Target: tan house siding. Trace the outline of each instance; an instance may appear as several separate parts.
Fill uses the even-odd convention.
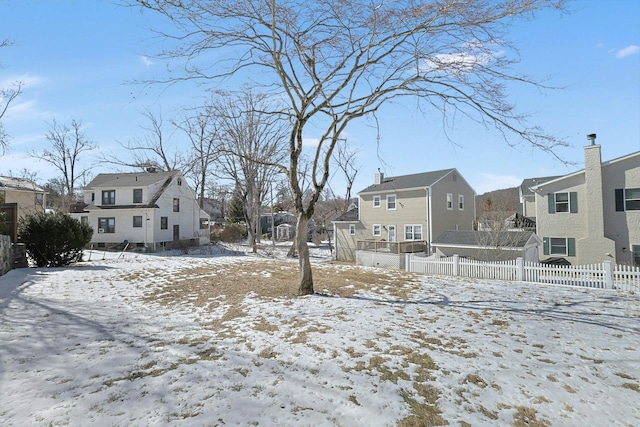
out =
[[[366,231],[361,223],[334,223],[335,244],[336,250],[335,256],[337,260],[351,262],[355,261],[355,252],[357,245],[357,240],[364,240]],[[351,235],[349,229],[352,224],[355,226],[356,235]]]
[[[452,230],[472,230],[475,217],[475,193],[465,180],[455,171],[449,174],[432,186],[431,202],[432,228],[433,236],[428,240],[430,241],[437,237],[445,231]],[[451,211],[447,207],[447,194],[452,194],[453,204]],[[464,195],[464,209],[460,210],[458,204],[458,195]]]
[[[380,194],[381,198],[381,205],[378,209],[373,207],[373,197],[378,194],[369,194],[361,195],[359,201],[361,222],[364,229],[366,229],[364,239],[389,240],[389,225],[395,225],[396,229],[396,241],[404,241],[404,225],[422,225],[423,229],[423,240],[426,240],[427,212],[426,189],[413,189],[411,190],[399,190]],[[387,210],[387,195],[396,195],[396,208],[393,210]],[[373,224],[381,224],[381,236],[373,236]]]

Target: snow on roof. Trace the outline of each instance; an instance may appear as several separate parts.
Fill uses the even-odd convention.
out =
[[[46,191],[34,182],[28,179],[12,177],[0,176],[0,188],[4,187],[17,190],[42,191]]]

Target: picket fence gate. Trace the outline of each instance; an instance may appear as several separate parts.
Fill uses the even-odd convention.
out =
[[[640,292],[640,268],[622,265],[614,265],[609,261],[595,264],[575,266],[571,265],[567,266],[551,265],[525,261],[521,257],[515,260],[494,262],[485,262],[463,258],[456,255],[447,258],[425,257],[411,253],[406,255],[405,265],[407,271],[423,274],[443,275],[485,279],[512,281],[520,281],[533,283],[550,284],[607,289],[615,289]]]

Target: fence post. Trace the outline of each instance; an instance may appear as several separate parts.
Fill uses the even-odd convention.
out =
[[[611,261],[603,261],[604,276],[605,284],[605,289],[613,289],[613,271]]]
[[[522,257],[518,257],[516,260],[516,281],[523,281],[524,277],[524,261]]]
[[[458,276],[459,274],[459,255],[455,254],[453,256],[453,276]]]
[[[411,253],[405,253],[405,270],[408,272],[412,272],[411,263]]]

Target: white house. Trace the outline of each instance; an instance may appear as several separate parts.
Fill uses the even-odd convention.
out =
[[[131,246],[151,248],[173,246],[179,242],[187,242],[195,244],[206,244],[210,242],[209,225],[209,216],[204,210],[200,209],[195,192],[189,187],[181,173],[177,171],[161,172],[150,170],[146,172],[98,174],[84,189],[84,210],[70,214],[90,225],[94,231],[91,242],[99,247],[107,247],[126,242]]]

